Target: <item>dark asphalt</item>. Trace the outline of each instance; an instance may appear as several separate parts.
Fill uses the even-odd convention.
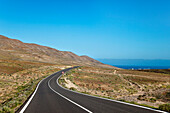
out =
[[[52,89],[73,101],[91,111],[95,113],[156,113],[156,111],[153,111],[141,108],[123,104],[115,102],[89,96],[83,95],[66,90],[62,88],[56,83],[56,79],[61,75],[62,71],[60,71],[58,72],[53,74],[49,77],[42,81],[34,97],[31,102],[27,108],[24,113],[83,113],[88,112],[74,104],[57,94],[49,88],[48,83],[48,81]],[[62,70],[65,72],[73,68],[69,68],[69,69]],[[50,83],[49,81],[50,79]]]

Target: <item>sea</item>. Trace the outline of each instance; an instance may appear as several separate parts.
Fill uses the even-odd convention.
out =
[[[170,69],[170,60],[164,60],[160,59],[162,60],[156,59],[152,60],[148,59],[150,60],[146,59],[96,59],[99,61],[105,64],[106,64],[114,66],[125,69],[134,69],[138,70],[143,69]]]

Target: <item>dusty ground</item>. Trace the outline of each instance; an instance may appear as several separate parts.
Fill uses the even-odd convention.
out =
[[[12,112],[16,111],[19,106],[23,103],[34,90],[36,86],[36,85],[40,80],[49,75],[62,69],[66,68],[66,66],[50,64],[49,63],[31,62],[22,61],[6,60],[0,60],[0,113],[3,112]]]
[[[66,74],[61,78],[63,82],[62,81],[62,85],[73,90],[75,90],[93,95],[98,95],[103,97],[107,97],[115,99],[120,100],[137,103],[139,104],[143,104],[155,107],[157,107],[162,104],[169,103],[170,103],[170,74],[157,73],[153,72],[145,72],[132,70],[114,69],[109,69],[90,67],[82,67],[77,69],[73,70]]]

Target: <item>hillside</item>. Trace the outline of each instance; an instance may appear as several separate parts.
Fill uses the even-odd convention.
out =
[[[13,60],[22,60],[27,61],[42,62],[58,64],[71,65],[85,65],[94,66],[105,67],[114,68],[113,66],[109,66],[87,56],[79,56],[71,52],[67,51],[60,51],[56,49],[48,47],[35,44],[25,43],[15,39],[11,39],[7,37],[0,35],[0,59]]]
[[[104,67],[111,68],[115,68],[115,67],[103,64],[102,63],[87,56],[79,56],[71,52],[67,51],[61,51],[48,47],[35,44],[24,43],[20,41],[15,39],[11,39],[7,37],[0,35],[0,113],[3,112],[15,112],[27,99],[34,90],[38,82],[45,77],[49,76],[49,75],[62,69],[77,65],[82,66]]]
[[[135,70],[115,69],[102,68],[92,67],[87,67],[83,66],[76,69],[72,70],[61,77],[59,82],[62,86],[71,90],[77,91],[83,93],[95,96],[105,97],[110,99],[122,101],[149,107],[157,109],[165,110],[169,112],[170,110],[170,79],[170,75],[167,70],[165,74],[165,70],[152,70],[149,72]]]

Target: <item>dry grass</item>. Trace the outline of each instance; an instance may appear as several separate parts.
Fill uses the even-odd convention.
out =
[[[102,68],[90,67],[81,67],[79,68],[71,71],[65,75],[61,78],[62,80],[67,79],[69,80],[77,86],[72,88],[72,89],[94,95],[98,95],[100,96],[107,97],[115,99],[138,103],[141,104],[146,104],[152,106],[157,107],[162,104],[169,103],[170,101],[170,94],[169,96],[170,90],[170,74],[160,73],[150,72],[146,72],[133,70],[113,69]],[[68,86],[66,80],[63,86]],[[162,96],[159,95],[164,95]]]
[[[29,96],[34,90],[36,86],[36,85],[40,80],[49,75],[60,70],[63,66],[60,65],[60,66],[52,64],[47,63],[33,62],[20,61],[8,60],[0,60],[0,112],[12,112],[16,111],[19,107]]]

